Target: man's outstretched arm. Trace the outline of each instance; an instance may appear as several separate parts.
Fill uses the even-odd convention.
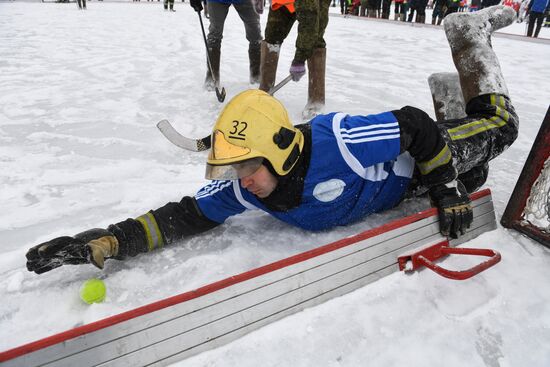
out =
[[[178,203],[169,203],[159,209],[153,210],[135,219],[130,219],[111,225],[106,229],[92,229],[73,236],[59,237],[33,247],[27,252],[27,269],[38,274],[43,273],[66,264],[82,264],[91,263],[98,267],[103,269],[104,259],[113,258],[121,260],[129,256],[135,256],[140,253],[149,252],[192,235],[201,233],[213,228],[220,224],[207,218],[200,210],[194,198],[186,196]]]

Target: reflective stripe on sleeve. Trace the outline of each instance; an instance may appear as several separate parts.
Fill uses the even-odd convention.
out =
[[[451,161],[452,157],[450,150],[446,144],[441,151],[432,159],[428,161],[422,162],[418,162],[418,167],[422,175],[426,175],[433,171],[433,170],[437,168],[445,165]]]
[[[146,233],[147,240],[149,252],[157,248],[162,248],[164,244],[163,242],[163,238],[157,223],[152,213],[149,212],[135,219],[140,222],[144,229]]]

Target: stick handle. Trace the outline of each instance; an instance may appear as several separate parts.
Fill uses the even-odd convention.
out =
[[[269,92],[270,95],[272,95],[275,93],[290,81],[292,80],[292,75],[288,75],[288,76],[276,85],[274,87],[273,86]]]

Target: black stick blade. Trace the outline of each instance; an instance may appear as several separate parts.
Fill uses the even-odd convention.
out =
[[[225,88],[223,86],[221,92],[220,91],[218,87],[216,87],[216,95],[219,102],[221,103],[225,100],[226,94]]]

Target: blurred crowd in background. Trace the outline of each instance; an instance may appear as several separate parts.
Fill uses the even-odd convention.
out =
[[[473,12],[491,6],[500,4],[512,7],[518,14],[517,23],[528,22],[527,35],[531,37],[537,37],[541,27],[550,27],[550,0],[544,0],[424,0],[333,0],[332,6],[340,5],[341,14],[348,14],[373,18],[390,19],[392,14],[394,20],[411,22],[426,23],[426,9],[432,9],[431,18],[431,24],[440,25],[444,17],[455,12]]]
[[[431,25],[441,25],[443,19],[448,15],[455,12],[473,12],[487,7],[501,4],[512,8],[517,12],[517,23],[526,23],[526,36],[531,37],[538,37],[541,27],[550,27],[550,0],[332,0],[332,7],[340,6],[340,14],[373,18],[390,19],[407,22],[426,23],[426,10],[431,8]],[[44,2],[77,2],[80,9],[86,9],[86,0],[40,0]],[[271,6],[272,0],[250,0],[255,7],[261,6],[262,8]],[[175,0],[155,0],[164,4],[164,9],[175,12],[174,5]],[[212,3],[239,4],[247,0],[211,0]],[[207,0],[200,0],[204,5],[204,15],[209,18]],[[141,0],[131,0],[136,3]],[[289,0],[290,4],[296,0]],[[145,0],[153,2],[154,0]]]

